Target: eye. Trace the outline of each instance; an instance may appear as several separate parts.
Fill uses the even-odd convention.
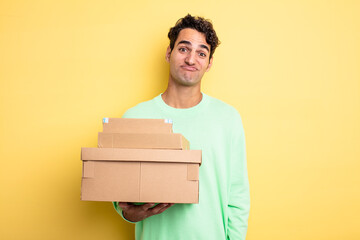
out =
[[[186,48],[182,47],[178,49],[180,50],[178,51],[182,52],[186,52],[188,50]]]
[[[202,52],[201,53],[200,51],[199,56],[204,57],[206,57],[206,54]]]

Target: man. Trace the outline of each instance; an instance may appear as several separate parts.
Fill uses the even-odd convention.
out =
[[[176,204],[162,203],[157,205],[150,203],[142,205],[135,205],[127,203],[114,203],[115,208],[128,222],[136,222],[135,236],[137,240],[217,240],[225,239],[236,240],[244,240],[246,235],[249,210],[249,187],[247,173],[244,133],[240,116],[234,108],[201,92],[201,80],[205,72],[209,71],[213,62],[213,53],[218,45],[219,41],[211,23],[203,18],[188,15],[178,21],[174,27],[170,29],[168,36],[171,42],[166,52],[166,59],[170,66],[170,72],[167,90],[150,101],[141,103],[127,111],[123,117],[132,118],[150,118],[173,119],[173,132],[182,133],[189,141],[192,149],[202,149],[202,164],[199,171],[200,176],[199,185],[199,204]]]

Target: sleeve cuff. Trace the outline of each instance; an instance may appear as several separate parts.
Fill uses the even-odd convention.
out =
[[[117,202],[112,202],[115,209],[118,213],[125,221],[130,223],[134,224],[137,222],[133,222],[128,220],[123,216],[123,212],[121,208],[119,207]]]

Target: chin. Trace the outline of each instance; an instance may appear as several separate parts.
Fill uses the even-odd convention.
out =
[[[178,83],[181,84],[179,85],[191,87],[191,86],[195,86],[200,82],[186,81],[182,81]]]
[[[198,85],[200,82],[201,81],[197,79],[192,77],[193,76],[178,76],[177,78],[173,78],[174,83],[175,83],[180,86],[185,86],[190,87]]]

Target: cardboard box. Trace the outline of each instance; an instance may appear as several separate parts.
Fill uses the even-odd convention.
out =
[[[201,163],[201,150],[189,150],[189,142],[180,134],[172,133],[172,121],[163,119],[153,119],[103,118],[103,132],[99,133],[98,148],[82,148],[81,158],[83,162],[83,173],[81,191],[81,199],[92,201],[150,202],[159,203],[199,203],[199,167]]]
[[[121,118],[103,118],[103,132],[122,133],[172,133],[172,124],[171,120],[163,119],[143,119]]]
[[[189,150],[189,143],[181,134],[175,133],[158,133],[154,134],[144,133],[117,133],[99,132],[98,137],[98,148],[126,148],[149,149],[166,149]]]
[[[83,164],[82,190],[81,197],[82,200],[105,201],[136,202],[173,203],[198,203],[199,199],[199,166],[201,163],[201,150],[183,150],[137,149],[104,148],[82,148],[81,157]]]

